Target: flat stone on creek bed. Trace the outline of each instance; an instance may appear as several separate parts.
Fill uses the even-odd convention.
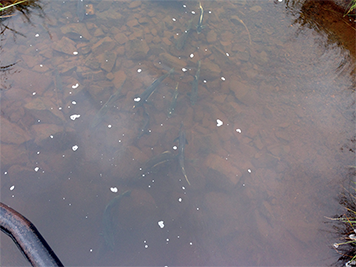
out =
[[[209,154],[207,158],[206,157],[205,165],[210,167],[208,168],[214,171],[211,172],[215,175],[211,176],[213,180],[217,179],[221,181],[217,181],[213,183],[215,184],[220,183],[225,186],[222,187],[224,188],[228,188],[229,186],[233,186],[237,184],[240,178],[241,174],[241,173],[238,169],[233,166],[232,162],[223,158],[216,154]]]
[[[121,45],[125,44],[128,40],[127,36],[124,33],[120,32],[118,33],[114,36],[114,37],[117,42]]]
[[[91,38],[91,36],[86,27],[85,24],[81,23],[71,23],[73,24],[68,24],[64,26],[60,29],[62,33],[68,37],[73,40],[90,40]],[[79,37],[82,36],[82,38]]]
[[[92,50],[95,55],[98,55],[105,52],[105,51],[109,51],[113,49],[116,45],[116,42],[108,36],[100,40],[92,46]]]
[[[123,70],[119,70],[121,71],[118,71],[114,73],[113,74],[113,83],[115,87],[115,88],[119,89],[122,85],[123,83],[126,79],[126,75],[124,71]],[[122,90],[121,92],[122,94],[126,94],[127,93]],[[124,89],[123,87],[122,89]]]
[[[207,42],[210,43],[214,43],[217,39],[217,33],[216,35],[215,31],[211,31],[213,30],[209,31],[206,38],[207,38]]]
[[[63,131],[63,127],[53,124],[36,124],[31,126],[31,131],[35,138],[35,140],[34,142],[38,145],[42,145],[44,141],[58,133]]]
[[[141,60],[145,58],[146,58],[149,48],[146,42],[138,39],[134,39],[127,42],[126,41],[125,48],[128,58],[136,60]]]
[[[47,90],[49,86],[53,81],[52,76],[44,74],[41,74],[34,71],[26,70],[28,69],[17,68],[18,73],[14,73],[14,81],[13,88],[20,88],[27,91],[32,95],[33,92],[36,92],[37,95],[41,95]],[[16,77],[16,75],[21,75],[21,77]],[[12,90],[9,90],[9,94],[10,92]],[[31,86],[28,85],[33,85]]]
[[[100,20],[108,21],[109,19],[111,25],[115,25],[114,23],[121,19],[122,15],[118,12],[112,9],[108,9],[108,10],[101,12],[97,12],[96,15],[99,20]],[[102,3],[107,1],[101,1]]]
[[[63,113],[59,110],[57,104],[54,103],[50,98],[42,97],[38,97],[29,102],[24,105],[25,109],[29,112],[38,120],[39,120],[44,123],[59,123],[57,124],[64,122],[65,120]]]
[[[167,53],[161,53],[159,56],[160,61],[164,64],[166,64],[173,67],[174,66],[176,70],[180,69],[184,67],[186,67],[187,64],[186,61],[180,59]]]
[[[1,126],[1,143],[6,143],[21,144],[27,141],[31,140],[31,136],[24,130],[17,125],[13,123],[2,117],[1,118],[0,122]]]
[[[201,77],[206,78],[210,80],[213,79],[220,78],[221,74],[221,70],[219,66],[208,59],[207,59],[203,61],[201,65]]]
[[[104,70],[108,72],[111,72],[115,64],[117,56],[115,52],[111,51],[108,51],[98,56],[98,60],[100,64],[100,67]]]
[[[6,169],[6,166],[18,164],[21,165],[27,164],[29,160],[28,156],[29,157],[27,149],[22,145],[23,146],[20,146],[16,144],[8,144],[2,143],[0,152],[1,156],[1,162],[2,168]]]
[[[53,44],[52,48],[57,51],[70,55],[73,55],[73,51],[74,52],[77,50],[75,44],[76,46],[76,43],[70,39],[64,36],[60,41]]]
[[[142,2],[140,1],[133,1],[129,4],[129,8],[132,9],[136,8],[140,6]]]

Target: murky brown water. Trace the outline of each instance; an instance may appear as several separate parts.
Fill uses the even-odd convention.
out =
[[[1,65],[17,64],[1,76],[1,201],[21,212],[37,226],[64,264],[69,266],[134,265],[323,265],[334,263],[339,257],[332,248],[335,238],[324,216],[332,216],[341,210],[336,199],[354,161],[354,93],[353,89],[354,52],[330,42],[330,36],[293,22],[299,16],[289,12],[284,3],[269,1],[202,1],[204,27],[199,35],[195,29],[201,13],[197,2],[114,1],[83,1],[88,13],[92,4],[95,15],[86,15],[79,21],[81,5],[74,1],[56,1],[44,7],[45,19],[32,15],[32,24],[24,24],[20,16],[13,17],[7,24],[26,36],[15,35],[8,29],[3,35],[1,45]],[[182,173],[178,158],[172,158],[140,177],[146,162],[165,151],[178,155],[181,122],[186,132],[184,163],[189,185]],[[112,251],[105,249],[102,225],[104,208],[113,198],[129,189],[132,195],[122,199],[112,210],[115,246]],[[7,237],[1,236],[1,265],[27,265],[26,261]],[[164,79],[145,105],[133,109],[133,99],[172,68],[176,71]],[[199,60],[201,64],[196,103],[192,105],[192,90]],[[177,102],[172,117],[167,116],[177,82],[179,82]],[[192,26],[184,46],[176,46],[192,18]],[[102,109],[111,96],[120,93],[119,97]]]

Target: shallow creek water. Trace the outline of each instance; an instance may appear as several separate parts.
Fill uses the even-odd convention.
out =
[[[201,1],[201,8],[196,1],[85,1],[81,4],[76,1],[42,1],[44,17],[34,11],[29,25],[19,14],[6,21],[7,25],[22,34],[7,30],[3,33],[1,43],[1,65],[17,64],[1,74],[1,200],[23,214],[35,224],[64,264],[69,266],[162,265],[213,265],[324,265],[334,263],[339,256],[331,247],[336,240],[326,218],[343,211],[336,199],[350,175],[350,166],[354,166],[354,52],[333,41],[336,36],[304,26],[299,13],[280,1]],[[112,199],[127,190],[132,192],[111,209],[112,231],[114,242],[112,250],[105,248],[103,218],[104,208]],[[7,237],[1,235],[1,266],[27,265],[26,261]],[[163,80],[144,104],[133,109],[135,101],[157,79],[173,68],[174,72]],[[166,150],[171,156],[168,161],[149,162]],[[167,115],[178,83],[178,93],[173,114]],[[184,156],[183,162],[189,185],[182,172],[178,156]],[[203,10],[201,34],[195,29]],[[194,92],[197,83],[197,96],[195,102],[191,99]],[[179,135],[184,128],[187,142]]]

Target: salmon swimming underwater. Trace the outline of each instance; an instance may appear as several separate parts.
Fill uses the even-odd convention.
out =
[[[172,116],[174,113],[176,107],[178,96],[178,89],[179,83],[178,81],[175,89],[175,90],[173,94],[171,103],[169,109],[168,107],[168,112],[167,116],[168,118],[172,117]]]
[[[78,19],[80,22],[83,21],[85,14],[84,0],[77,0],[76,14],[78,18]]]
[[[187,143],[186,134],[184,128],[183,123],[181,123],[180,132],[178,139],[179,144],[179,148],[178,150],[179,152],[178,157],[180,166],[183,174],[188,184],[190,185],[190,183],[186,174],[185,168],[184,164],[185,158],[184,154],[185,146],[188,142]]]
[[[161,165],[162,166],[166,163],[170,162],[172,160],[176,159],[176,156],[174,155],[169,151],[164,151],[164,152],[156,156],[144,163],[142,168],[140,171],[140,172],[135,178],[133,182],[136,182],[140,180],[146,176],[147,175],[151,173],[157,172],[157,171]]]
[[[116,237],[114,226],[112,215],[112,212],[113,208],[119,205],[121,200],[125,197],[129,197],[132,191],[128,190],[112,199],[107,205],[105,208],[103,215],[102,226],[102,232],[104,240],[104,245],[107,249],[112,250],[114,249],[115,245],[115,235]]]
[[[143,106],[143,117],[144,117],[142,126],[139,131],[139,135],[138,135],[137,139],[139,139],[145,134],[149,134],[148,128],[149,126],[150,119],[149,115],[146,110],[145,106]]]
[[[193,19],[192,19],[188,22],[188,26],[187,28],[181,35],[177,40],[175,46],[177,50],[183,50],[192,28],[192,23]]]
[[[107,101],[100,109],[96,114],[91,124],[90,125],[91,128],[95,128],[101,122],[105,116],[107,112],[113,103],[118,100],[121,96],[121,91],[126,81],[126,78],[118,90],[112,95],[110,97]]]
[[[198,87],[200,72],[201,64],[201,60],[198,61],[197,71],[194,77],[194,79],[192,83],[192,91],[190,97],[191,105],[195,105],[196,102],[198,97]]]
[[[149,97],[150,97],[161,82],[166,78],[173,73],[174,73],[174,68],[172,68],[169,72],[163,75],[157,79],[140,95],[134,98],[135,105],[134,103],[133,109],[134,109],[139,106],[142,106],[145,102],[146,104]]]

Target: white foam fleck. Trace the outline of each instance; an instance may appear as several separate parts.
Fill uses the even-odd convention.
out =
[[[117,193],[118,192],[118,188],[116,187],[110,187],[110,191],[114,193]]]
[[[159,221],[158,224],[160,228],[164,228],[164,221]]]
[[[74,121],[75,120],[79,118],[80,116],[80,114],[74,114],[70,116],[70,119]]]

